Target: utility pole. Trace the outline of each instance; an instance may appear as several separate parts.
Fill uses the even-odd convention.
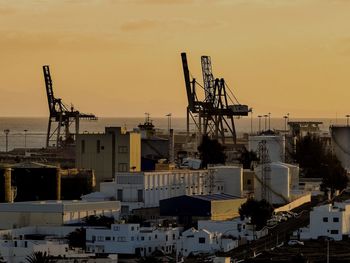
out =
[[[170,135],[171,125],[171,121],[172,113],[170,113],[165,116],[168,117],[168,132]]]
[[[6,145],[6,152],[8,152],[8,135],[10,131],[9,129],[5,129],[4,131],[5,135]]]
[[[251,134],[253,134],[253,108],[251,108],[249,109],[251,116]]]
[[[267,129],[267,119],[268,115],[266,113],[264,116],[265,120],[264,131],[268,130]]]
[[[268,115],[269,121],[269,130],[271,130],[271,114],[269,111]]]

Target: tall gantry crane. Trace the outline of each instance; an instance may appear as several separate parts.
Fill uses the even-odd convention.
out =
[[[247,116],[250,110],[247,105],[240,104],[228,86],[223,78],[215,78],[212,71],[211,58],[208,56],[202,56],[201,60],[203,79],[203,86],[198,83],[195,78],[191,78],[186,53],[181,53],[184,76],[188,101],[187,112],[187,135],[189,138],[190,128],[190,121],[192,120],[200,136],[205,134],[224,143],[226,138],[230,137],[235,145],[236,143],[236,134],[234,122],[234,116]],[[197,88],[198,86],[204,90],[204,98],[200,98]]]
[[[46,144],[47,149],[54,144],[51,142],[55,142],[55,146],[59,148],[74,144],[76,135],[79,133],[79,124],[81,119],[90,120],[95,120],[98,118],[92,114],[85,114],[75,110],[73,106],[69,108],[63,103],[61,98],[55,98],[53,90],[52,79],[51,80],[50,70],[48,65],[43,65],[43,71],[47,95],[49,110],[49,116],[47,133]],[[70,132],[70,126],[74,123],[75,125],[75,135]],[[64,130],[62,134],[62,129]]]

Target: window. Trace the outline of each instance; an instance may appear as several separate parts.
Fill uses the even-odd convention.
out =
[[[126,242],[126,237],[122,236],[123,237],[117,237],[117,241],[120,242]]]
[[[105,238],[106,241],[110,241],[111,239],[111,237],[107,236]]]
[[[115,231],[119,231],[120,229],[120,227],[118,226],[113,226],[113,230]]]
[[[81,140],[81,153],[84,154],[85,152],[85,140]]]
[[[157,234],[155,234],[155,239],[157,239]]]
[[[328,217],[323,217],[323,222],[328,222]]]
[[[339,222],[339,218],[338,217],[334,217],[333,220],[333,222]]]
[[[97,239],[97,241],[104,241],[104,237],[102,236],[98,236]]]
[[[247,185],[251,185],[251,180],[249,178],[247,181]]]
[[[134,237],[132,235],[131,240],[132,241],[134,241]]]
[[[151,240],[151,236],[149,236],[149,240]]]
[[[128,170],[128,164],[126,163],[119,163],[118,166],[118,171],[121,172],[127,172]]]
[[[166,241],[168,241],[168,235],[166,235]]]
[[[128,153],[128,147],[126,146],[119,146],[118,148],[118,152],[121,153]]]
[[[97,153],[100,153],[101,145],[100,140],[97,140],[96,146],[97,148],[96,149]]]
[[[331,234],[338,234],[338,230],[331,230],[331,232],[330,230]]]
[[[131,231],[134,231],[134,226],[131,226]]]
[[[27,248],[28,246],[28,244],[26,240],[24,243],[24,247]]]
[[[123,201],[123,190],[122,189],[118,189],[117,192],[117,200],[119,201]]]
[[[141,240],[144,241],[144,236],[143,237],[142,235]]]
[[[173,234],[173,240],[175,240],[175,234]]]
[[[199,242],[200,244],[204,244],[205,242],[205,237],[199,237],[198,243]]]
[[[148,250],[150,254],[152,251],[152,247],[149,247]]]
[[[143,190],[141,189],[142,190],[137,190],[138,198],[138,202],[143,202]]]

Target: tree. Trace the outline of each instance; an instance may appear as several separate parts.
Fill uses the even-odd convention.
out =
[[[202,142],[201,143],[198,147],[199,154],[202,161],[202,166],[207,168],[208,164],[224,164],[226,159],[226,156],[224,152],[224,147],[215,139],[210,139],[208,135],[204,135],[202,138]]]
[[[243,168],[246,169],[252,169],[252,167],[253,163],[258,161],[260,159],[257,156],[256,152],[252,151],[248,151],[245,147],[244,150],[242,152],[239,160],[242,165],[243,163]]]
[[[86,225],[91,226],[102,226],[110,228],[110,227],[115,221],[113,217],[109,217],[102,215],[98,216],[94,215],[90,215],[92,216],[85,217],[83,220]]]
[[[51,258],[47,252],[43,252],[39,251],[38,252],[34,252],[34,253],[26,257],[26,261],[29,263],[52,263],[57,262]]]
[[[330,190],[332,197],[336,190],[344,190],[347,186],[348,180],[346,170],[342,166],[340,162],[334,154],[328,150],[320,138],[314,135],[308,135],[297,141],[296,147],[296,152],[293,157],[297,163],[299,163],[302,173],[304,177],[318,178],[322,178],[321,188],[326,195]]]
[[[271,204],[270,204],[265,200],[258,201],[252,198],[249,198],[246,203],[242,204],[240,208],[239,209],[239,213],[242,221],[245,218],[249,218],[251,219],[251,223],[256,226],[256,230],[260,230],[262,228],[266,225],[268,219],[270,219],[274,210]]]
[[[68,234],[66,237],[68,240],[69,245],[70,247],[74,247],[81,248],[85,250],[86,242],[86,229],[84,228],[79,228],[74,231]]]

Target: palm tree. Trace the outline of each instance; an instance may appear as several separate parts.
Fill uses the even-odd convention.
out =
[[[53,263],[57,261],[53,260],[52,260],[50,255],[46,252],[37,251],[39,252],[34,252],[34,253],[26,257],[27,262],[30,263]]]

